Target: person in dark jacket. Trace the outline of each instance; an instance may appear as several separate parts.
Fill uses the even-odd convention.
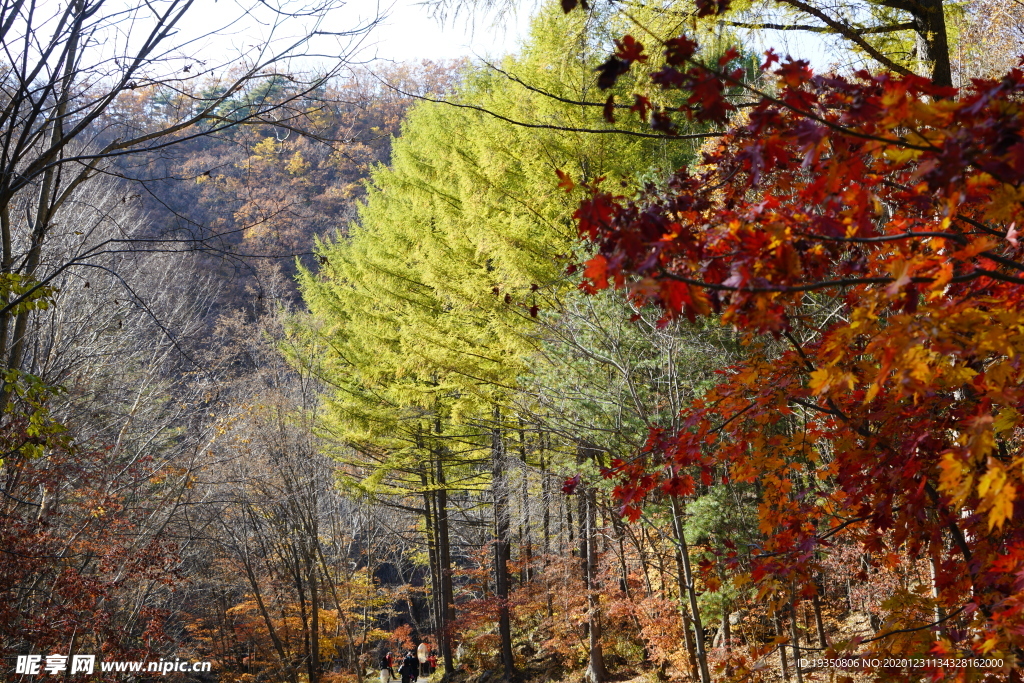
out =
[[[395,673],[393,667],[393,657],[390,651],[385,651],[381,656],[380,660],[381,680],[391,681],[396,679]],[[386,670],[387,675],[383,674]]]
[[[407,651],[402,663],[398,671],[401,676],[402,683],[414,683],[418,678],[419,668],[419,664],[416,658],[411,651]]]

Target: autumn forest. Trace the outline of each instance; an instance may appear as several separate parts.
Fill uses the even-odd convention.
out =
[[[1024,667],[1024,213],[1024,5],[1018,0],[427,0],[436,22],[474,22],[483,33],[522,15],[530,28],[508,55],[394,62],[364,56],[385,17],[342,21],[342,0],[239,0],[222,26],[207,0],[0,0],[0,681],[157,681],[205,683],[475,683],[1020,681]],[[200,43],[241,48],[200,53]]]

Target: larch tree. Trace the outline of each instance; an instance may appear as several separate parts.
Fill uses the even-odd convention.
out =
[[[655,163],[668,169],[690,150],[628,127],[616,130],[602,121],[600,109],[577,104],[593,95],[587,76],[601,54],[583,22],[566,38],[557,6],[541,13],[522,55],[499,66],[468,71],[457,98],[443,104],[426,102],[411,111],[393,148],[391,166],[375,172],[358,223],[318,246],[319,272],[303,272],[301,282],[312,319],[296,327],[319,351],[315,370],[332,389],[325,403],[323,434],[344,446],[341,457],[375,493],[382,482],[404,480],[405,491],[434,491],[424,509],[443,513],[443,492],[460,487],[480,495],[489,486],[493,516],[495,607],[505,676],[514,677],[508,574],[511,541],[509,471],[522,419],[514,400],[538,350],[538,318],[551,295],[575,286],[561,274],[573,246],[574,230],[566,218],[573,199],[544,180],[560,173],[607,174],[630,185]],[[592,642],[590,657],[590,679],[602,681],[600,602],[596,586],[591,591]],[[581,547],[590,580],[596,580],[595,503],[589,504],[578,521],[589,528],[590,542]],[[590,451],[584,442],[565,449],[567,463]],[[438,553],[444,557],[444,530],[437,527]],[[451,617],[451,603],[439,606],[446,619]],[[439,578],[451,572],[442,559]]]

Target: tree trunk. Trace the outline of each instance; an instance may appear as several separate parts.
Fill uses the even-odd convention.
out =
[[[532,548],[530,534],[530,504],[529,493],[528,460],[525,429],[524,423],[520,419],[519,428],[519,449],[522,466],[521,495],[522,515],[519,536],[522,563],[521,576],[521,583],[528,583],[532,578]]]
[[[310,646],[308,667],[309,683],[318,683],[320,670],[319,647],[319,615],[320,605],[319,588],[317,578],[317,569],[315,558],[309,556],[313,553],[307,550],[306,560],[308,575],[307,581],[309,586],[310,600]]]
[[[671,501],[673,528],[678,543],[677,554],[677,560],[681,568],[679,576],[680,600],[682,601],[684,595],[688,596],[690,615],[692,621],[695,651],[701,683],[711,683],[703,630],[688,552],[688,548],[682,526],[682,522],[676,498],[672,496]]]
[[[270,615],[262,596],[260,585],[248,556],[248,548],[245,554],[241,559],[243,567],[259,611],[263,619],[264,625],[278,655],[282,671],[291,683],[298,683],[296,672],[290,663],[285,644],[281,639],[274,625],[274,621]]]
[[[543,536],[543,552],[545,567],[546,567],[550,550],[550,504],[551,488],[546,469],[546,464],[542,434],[540,462],[542,495],[543,503],[543,516],[542,520]],[[546,612],[549,619],[553,618],[553,596],[550,586],[546,591]],[[550,583],[545,582],[548,587]]]
[[[917,35],[916,47],[923,73],[922,75],[929,76],[936,85],[949,87],[953,86],[948,41],[944,15],[943,0],[917,0],[908,6]]]
[[[793,653],[793,667],[796,675],[797,683],[803,683],[800,661],[800,651],[796,604],[795,598],[791,598],[790,607],[791,616],[790,620],[791,642]]]
[[[568,545],[571,553],[571,549],[574,543],[574,523],[571,504],[568,497],[566,497],[565,504],[565,525],[568,532]],[[564,552],[561,546],[561,541],[560,544],[560,551]]]
[[[828,644],[823,622],[820,597],[816,592],[812,599],[813,612],[819,647],[824,648],[828,647]]]
[[[781,667],[783,677],[787,682],[790,678],[786,648],[784,644],[779,644],[779,651]],[[777,636],[784,636],[784,631],[780,615],[776,612],[774,619]]]
[[[5,277],[9,275],[13,266],[12,251],[12,241],[10,214],[10,207],[5,203],[0,209],[0,277]],[[4,312],[0,314],[0,363],[6,368],[9,313]],[[0,309],[5,308],[9,300],[6,291],[0,293]],[[0,406],[5,404],[6,388],[0,388]]]
[[[546,468],[546,462],[544,453],[542,449],[540,457],[541,488],[543,501],[542,524],[542,553],[546,556],[550,551],[550,505],[549,507],[550,488]]]
[[[929,558],[929,568],[931,587],[931,595],[934,601],[934,610],[933,614],[935,622],[937,622],[936,633],[944,636],[946,631],[944,622],[946,618],[946,614],[940,602],[940,595],[937,580],[938,567],[936,558],[933,553]]]
[[[437,520],[437,534],[439,570],[441,585],[441,615],[440,645],[447,676],[453,674],[455,670],[449,627],[455,619],[453,589],[451,579],[451,563],[448,521],[446,484],[442,460],[439,456],[436,461],[436,479],[438,488],[435,493],[435,513]]]
[[[585,533],[582,539],[586,550],[585,561],[585,578],[588,600],[589,625],[588,636],[589,655],[586,676],[587,683],[603,683],[606,677],[601,639],[603,634],[602,613],[600,602],[600,597],[596,583],[597,570],[596,491],[588,487],[586,492]]]
[[[492,484],[494,527],[495,592],[499,606],[499,617],[498,626],[501,656],[505,681],[512,681],[516,676],[511,639],[511,630],[508,598],[509,594],[509,581],[508,564],[511,557],[509,537],[508,498],[508,490],[504,464],[504,445],[500,428],[497,424],[500,418],[497,407],[494,412],[495,424],[492,430]]]
[[[431,587],[429,605],[432,630],[436,633],[441,629],[442,615],[441,583],[439,569],[437,541],[437,519],[434,513],[435,505],[435,493],[432,489],[426,466],[421,466],[420,477],[423,490],[425,527],[427,540],[428,559]]]

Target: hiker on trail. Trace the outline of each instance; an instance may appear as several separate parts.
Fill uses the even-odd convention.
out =
[[[395,673],[393,667],[393,657],[391,651],[385,651],[382,655],[380,661],[380,677],[382,683],[388,683],[392,680],[396,679]]]
[[[398,671],[401,676],[402,683],[415,683],[418,677],[419,669],[419,664],[416,658],[411,651],[407,651],[404,659]]]

